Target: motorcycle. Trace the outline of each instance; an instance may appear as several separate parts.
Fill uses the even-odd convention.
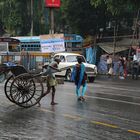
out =
[[[16,64],[13,62],[8,62],[0,64],[0,83],[4,82],[8,75],[10,71],[10,68],[17,65],[18,64]]]

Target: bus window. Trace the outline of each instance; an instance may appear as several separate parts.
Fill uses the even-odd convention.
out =
[[[8,43],[6,42],[0,42],[0,52],[7,52],[8,50]]]
[[[9,45],[8,47],[8,51],[11,52],[19,52],[20,51],[20,47],[17,45]]]

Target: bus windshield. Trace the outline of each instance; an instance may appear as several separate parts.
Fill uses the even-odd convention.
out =
[[[21,42],[17,39],[9,38],[0,38],[0,52],[19,52],[20,50],[19,43]]]

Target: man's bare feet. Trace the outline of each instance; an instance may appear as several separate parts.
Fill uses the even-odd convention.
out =
[[[57,105],[59,103],[51,102],[51,105]]]
[[[41,103],[39,101],[38,103],[38,107],[41,107]]]

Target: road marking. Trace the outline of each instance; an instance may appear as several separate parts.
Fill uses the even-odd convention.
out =
[[[45,112],[56,113],[54,111],[48,110],[44,108],[40,108],[41,111]]]
[[[139,90],[137,86],[136,88],[138,89],[127,89],[125,88],[126,86],[122,87],[109,87],[110,89],[115,90],[120,89],[118,90],[128,91],[135,92],[139,92]],[[92,85],[94,84],[88,84],[88,87],[90,87],[94,88],[92,87],[97,88],[95,87],[100,88],[100,86],[103,90],[103,88],[108,88],[108,85],[104,86],[101,84],[101,86],[93,85],[95,86]],[[65,84],[65,87],[75,87],[73,85],[69,84]],[[61,84],[61,86],[62,86],[62,85]]]
[[[81,120],[82,118],[81,117],[68,114],[62,114],[62,116],[72,119],[77,120]],[[45,112],[56,113],[54,111],[48,110],[44,108],[40,108],[41,111]]]
[[[91,96],[85,95],[85,97],[96,99],[106,100],[111,101],[123,103],[134,105],[140,106],[140,103],[138,103],[126,101],[113,99],[100,97],[97,97],[93,96],[95,97]],[[68,93],[70,95],[75,96],[72,92],[72,94]],[[70,85],[64,85],[67,86],[72,86]],[[134,97],[132,96],[130,96],[130,97]],[[137,98],[136,96],[135,98]],[[118,88],[117,87],[117,89],[118,89]],[[134,91],[134,90],[133,89],[133,91]],[[137,89],[137,91],[138,91],[138,90]],[[116,95],[115,94],[115,96],[116,96]],[[138,98],[139,98],[139,97],[138,96]],[[128,97],[129,97],[129,96],[128,96]]]
[[[113,99],[108,98],[98,97],[89,96],[85,95],[85,97],[96,99],[98,99],[110,101],[116,102],[129,104],[134,105],[140,106],[140,103],[138,103],[126,101]]]
[[[63,116],[71,119],[77,120],[81,120],[83,118],[80,117],[68,114],[62,114]]]
[[[112,95],[114,96],[118,96],[130,98],[134,98],[138,99],[139,98],[140,100],[140,96],[136,96],[126,95],[119,94],[115,94],[108,92],[109,93],[101,92],[95,92],[95,94],[98,94],[109,95],[113,96]]]
[[[91,121],[91,123],[99,125],[101,125],[113,128],[120,128],[116,125],[114,125],[101,122],[95,121]]]
[[[140,135],[140,131],[130,130],[128,130],[128,132]]]
[[[128,91],[131,92],[129,91],[134,92],[139,92],[139,89],[126,89],[125,86],[123,87],[110,87],[110,89],[115,90],[117,90]],[[108,88],[106,87],[101,87],[104,88]]]
[[[135,134],[140,135],[140,131],[132,130],[127,130],[120,127],[116,125],[106,123],[97,121],[89,121],[93,124],[94,124],[108,127],[116,129],[119,128],[119,129],[127,131],[127,132]],[[78,121],[84,119],[84,118],[78,116],[67,114],[63,114],[61,115],[67,118],[68,118]],[[45,112],[56,113],[54,111],[48,110],[44,108],[41,108],[40,110]]]
[[[62,116],[72,119],[77,120],[81,120],[82,118],[78,116],[67,114],[62,114]],[[44,108],[40,108],[41,111],[46,112],[55,113],[55,112]]]

